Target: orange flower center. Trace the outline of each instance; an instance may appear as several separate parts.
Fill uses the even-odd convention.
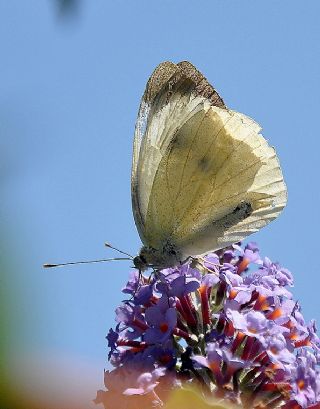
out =
[[[168,324],[166,323],[162,323],[160,326],[161,333],[162,331],[163,333],[167,332],[168,328]]]

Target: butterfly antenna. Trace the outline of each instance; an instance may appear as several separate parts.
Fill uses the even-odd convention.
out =
[[[87,264],[97,263],[114,261],[123,260],[132,260],[132,258],[127,258],[129,257],[123,258],[118,257],[114,258],[102,259],[96,260],[82,261],[74,262],[70,262],[54,264],[47,263],[42,266],[45,268],[50,268],[61,267],[70,265]]]
[[[109,243],[107,242],[104,243],[106,247],[110,248],[122,254],[127,255],[131,259],[135,258],[133,256],[115,247]]]

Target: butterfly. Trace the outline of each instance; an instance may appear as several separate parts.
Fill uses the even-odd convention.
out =
[[[262,228],[279,215],[286,204],[287,190],[276,153],[260,133],[261,129],[257,123],[247,116],[227,108],[222,98],[206,79],[190,62],[183,61],[178,63],[162,62],[154,71],[148,81],[141,101],[135,129],[131,180],[133,216],[143,245],[138,256],[133,259],[135,267],[142,271],[150,267],[157,269],[177,266],[189,258],[230,246]]]
[[[191,258],[230,246],[260,229],[278,216],[286,205],[287,191],[277,155],[260,133],[261,128],[255,121],[245,115],[227,108],[222,98],[206,79],[190,62],[184,61],[177,63],[163,62],[155,69],[148,81],[140,105],[135,129],[131,181],[133,215],[143,246],[136,258],[108,243],[104,244],[125,256],[105,259],[54,264],[44,264],[44,267],[57,267],[69,265],[105,262],[119,260],[132,260],[134,265],[140,272],[150,268],[154,270],[176,266]]]

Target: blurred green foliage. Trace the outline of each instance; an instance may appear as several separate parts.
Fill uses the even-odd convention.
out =
[[[183,388],[174,390],[165,405],[164,409],[177,409],[181,408],[186,409],[229,409],[236,408],[230,406],[226,403],[222,405],[214,402],[210,402],[203,399],[202,395],[195,390],[189,389],[181,389]]]
[[[0,276],[0,409],[4,408],[4,402],[7,398],[7,395],[9,387],[8,364],[10,351],[9,349],[10,341],[10,337],[12,333],[12,329],[10,325],[11,320],[10,317],[10,298],[10,291],[8,291],[8,284],[6,278],[8,270],[8,266],[4,259],[3,254],[0,260],[0,267],[1,271]]]

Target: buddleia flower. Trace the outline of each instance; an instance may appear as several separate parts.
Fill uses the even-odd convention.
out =
[[[299,303],[295,301],[288,288],[293,286],[293,275],[286,269],[266,258],[262,258],[256,243],[250,243],[245,246],[239,244],[198,259],[193,259],[180,266],[142,275],[137,270],[131,273],[123,292],[128,297],[116,310],[116,327],[108,332],[109,360],[114,369],[105,372],[105,390],[98,392],[95,402],[103,404],[105,409],[122,409],[168,407],[185,395],[185,408],[190,407],[190,393],[197,397],[197,407],[220,408],[278,408],[289,409],[320,408],[320,342],[317,334],[315,322],[305,323]]]

